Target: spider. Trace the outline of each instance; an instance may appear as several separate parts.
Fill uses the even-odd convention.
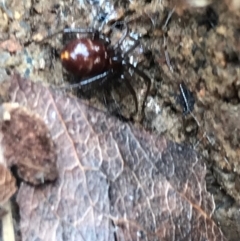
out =
[[[125,31],[116,44],[112,45],[108,38],[97,30],[92,28],[65,28],[63,31],[63,36],[76,34],[80,35],[85,34],[92,35],[92,38],[86,37],[73,39],[66,44],[61,51],[60,56],[63,68],[69,73],[74,76],[75,82],[63,88],[80,88],[98,86],[106,82],[113,81],[119,79],[123,81],[133,98],[135,107],[135,111],[131,114],[134,116],[138,113],[138,101],[136,93],[130,82],[130,81],[127,75],[130,68],[146,82],[147,88],[142,105],[142,112],[144,111],[145,103],[151,87],[151,80],[146,74],[137,67],[133,66],[130,62],[129,55],[140,43],[139,41],[129,36],[129,32],[127,24],[124,22],[118,22],[112,25],[112,28],[119,24],[123,24],[125,27]],[[122,52],[121,45],[127,36],[129,38],[133,41],[133,45],[125,52]]]

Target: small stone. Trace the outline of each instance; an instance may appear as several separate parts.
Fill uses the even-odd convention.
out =
[[[18,20],[21,18],[21,14],[17,11],[15,11],[14,13],[14,17],[17,21]]]
[[[38,42],[42,41],[44,37],[43,36],[41,33],[36,33],[38,34],[33,35],[32,38],[34,41]]]

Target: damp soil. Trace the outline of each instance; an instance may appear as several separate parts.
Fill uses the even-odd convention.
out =
[[[173,12],[171,18],[167,21],[169,14],[173,9],[173,3],[169,1],[117,1],[113,0],[99,1],[42,1],[28,0],[24,1],[6,1],[0,7],[0,80],[4,80],[14,72],[18,72],[23,76],[35,81],[40,81],[55,88],[59,88],[69,77],[64,74],[59,58],[59,52],[63,46],[61,30],[65,27],[87,28],[92,27],[101,28],[101,32],[115,42],[121,37],[122,32],[121,28],[110,29],[113,22],[125,20],[128,24],[130,36],[141,42],[129,55],[132,64],[149,76],[151,80],[151,90],[145,104],[144,113],[140,112],[131,119],[136,125],[140,125],[152,132],[164,136],[172,141],[191,146],[204,157],[208,173],[206,177],[208,190],[214,195],[216,206],[214,217],[228,239],[234,241],[240,239],[240,229],[238,223],[240,216],[239,210],[240,200],[240,79],[240,9],[233,9],[228,6],[229,1],[217,1],[201,9],[188,8],[181,14],[177,11]],[[112,79],[113,86],[111,90],[116,96],[114,100],[123,111],[123,115],[134,112],[134,102],[132,97],[124,88],[121,83]],[[89,92],[79,94],[76,90],[71,94],[76,94],[85,99],[87,103],[110,113],[102,101],[105,92],[97,88],[92,91],[91,86]],[[146,91],[146,82],[132,71],[127,69],[130,76],[129,81],[136,91],[140,110]],[[121,51],[126,51],[132,43],[130,38],[126,38]]]

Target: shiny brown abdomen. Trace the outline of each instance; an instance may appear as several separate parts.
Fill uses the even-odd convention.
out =
[[[70,73],[76,76],[83,77],[89,77],[97,75],[102,73],[110,68],[111,68],[111,61],[104,43],[99,40],[93,40],[85,38],[77,39],[70,42],[65,46],[61,52],[61,59],[63,67]]]

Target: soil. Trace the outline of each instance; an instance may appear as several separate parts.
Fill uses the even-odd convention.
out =
[[[137,75],[131,72],[129,80],[136,92],[139,103],[139,113],[132,118],[136,125],[142,125],[150,131],[163,135],[168,139],[191,146],[205,157],[208,174],[206,178],[208,190],[214,195],[216,206],[214,218],[227,238],[232,241],[239,240],[240,236],[239,220],[240,190],[240,69],[240,8],[237,1],[223,0],[214,1],[201,8],[195,8],[203,1],[185,1],[155,0],[149,1],[105,0],[93,1],[89,0],[73,1],[38,1],[34,0],[18,1],[10,0],[0,4],[0,80],[4,80],[14,72],[18,72],[23,76],[35,81],[40,81],[57,88],[61,85],[65,79],[59,59],[59,51],[63,47],[61,30],[66,26],[71,27],[86,28],[93,27],[98,29],[102,27],[101,32],[111,38],[112,42],[117,41],[121,36],[122,28],[114,28],[111,34],[111,26],[114,22],[123,20],[127,22],[130,36],[140,41],[140,45],[129,54],[132,64],[149,76],[151,80],[151,90],[147,99],[143,115],[140,110],[146,91],[146,83]],[[126,96],[120,91],[113,89],[116,98],[126,113],[134,111],[134,102],[131,95]],[[100,108],[105,108],[100,98],[84,96],[87,102]],[[126,38],[122,47],[123,52],[127,50],[132,43],[130,38]],[[168,22],[168,15],[173,13]]]

